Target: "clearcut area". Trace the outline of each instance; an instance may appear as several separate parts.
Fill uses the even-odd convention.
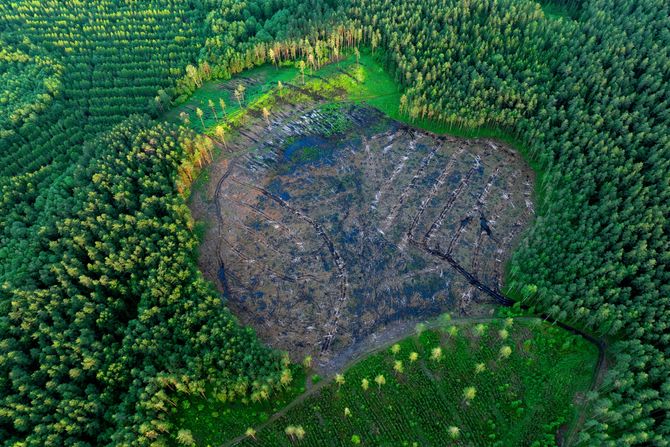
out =
[[[321,370],[335,371],[350,359],[421,321],[448,311],[461,316],[480,316],[492,313],[491,298],[477,290],[444,256],[448,256],[464,271],[494,291],[502,287],[503,270],[511,249],[533,216],[533,173],[519,155],[505,145],[491,139],[466,139],[432,134],[392,120],[374,108],[346,103],[319,104],[318,97],[312,104],[280,108],[270,119],[253,118],[228,139],[225,155],[211,165],[206,187],[194,192],[192,203],[194,218],[209,222],[201,249],[200,265],[206,276],[218,285],[229,306],[244,324],[253,326],[263,341],[290,354],[295,361],[311,354]]]

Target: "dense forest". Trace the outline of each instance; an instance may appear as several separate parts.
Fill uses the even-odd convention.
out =
[[[217,26],[218,13],[206,22],[207,8],[220,12],[228,22],[225,49],[239,56],[256,38],[258,24],[245,29],[246,6],[234,2],[191,3],[162,1],[132,2],[0,2],[1,57],[3,86],[2,101],[0,236],[0,439],[4,445],[62,446],[67,445],[142,445],[158,441],[170,428],[165,409],[171,405],[170,393],[203,393],[208,386],[233,394],[269,393],[285,367],[281,356],[260,345],[251,331],[240,327],[198,272],[195,262],[196,241],[189,213],[175,187],[182,162],[202,153],[204,145],[183,129],[164,127],[146,116],[128,118],[131,114],[156,112],[156,104],[176,94],[176,81],[204,44],[207,29]],[[259,4],[255,9],[270,20],[284,7]],[[283,29],[281,13],[272,27]]]
[[[540,186],[541,214],[512,261],[509,286],[523,299],[560,320],[580,325],[595,333],[610,336],[615,360],[596,405],[595,413],[580,435],[588,445],[670,444],[670,200],[670,128],[670,69],[668,4],[661,1],[621,1],[599,0],[583,2],[578,20],[546,21],[539,5],[530,2],[500,1],[449,2],[436,0],[395,4],[382,1],[362,2],[352,10],[369,38],[380,32],[382,45],[390,49],[384,56],[398,80],[408,87],[404,103],[408,114],[418,119],[428,118],[466,127],[488,126],[504,129],[526,144],[529,155],[538,162],[545,175]]]
[[[551,2],[571,11],[570,17],[550,18],[531,0],[364,0],[356,2],[274,0],[0,1],[0,190],[0,441],[9,446],[162,445],[172,427],[166,411],[174,393],[202,393],[213,388],[233,396],[272,392],[287,364],[282,356],[262,346],[251,331],[240,327],[199,273],[195,262],[197,239],[177,181],[183,162],[208,157],[208,144],[184,128],[159,123],[153,118],[193,92],[207,78],[224,78],[260,63],[299,59],[314,66],[356,45],[367,45],[405,89],[400,106],[412,120],[431,120],[463,128],[497,128],[515,137],[541,172],[539,216],[514,256],[508,278],[509,293],[534,308],[608,339],[612,361],[603,387],[588,397],[594,408],[579,437],[584,445],[670,445],[670,88],[670,10],[663,0],[572,0]]]

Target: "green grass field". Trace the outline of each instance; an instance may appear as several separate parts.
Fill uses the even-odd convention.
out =
[[[352,54],[338,62],[326,65],[315,71],[306,68],[304,85],[299,70],[291,65],[277,67],[265,65],[246,71],[226,81],[217,80],[207,82],[186,101],[165,113],[163,118],[178,123],[180,113],[185,112],[189,115],[190,125],[195,131],[203,132],[203,126],[195,112],[196,108],[203,110],[203,120],[205,124],[205,132],[210,132],[216,124],[230,124],[245,109],[253,109],[266,104],[270,97],[279,94],[277,87],[279,81],[286,85],[292,84],[326,95],[331,94],[330,101],[335,102],[350,102],[369,105],[380,110],[392,118],[435,133],[467,137],[491,137],[514,143],[519,143],[515,139],[499,129],[480,127],[471,129],[439,123],[428,119],[419,119],[410,121],[408,116],[399,112],[400,100],[402,88],[375,59],[369,51],[362,51],[358,63]],[[240,83],[248,85],[241,108],[230,89]],[[285,87],[282,94],[286,99],[296,101],[300,100]],[[219,105],[219,98],[226,102],[225,117]],[[214,111],[207,105],[210,99],[214,104]]]
[[[196,108],[200,108],[203,112],[203,119],[206,132],[218,124],[227,123],[239,116],[246,108],[269,96],[277,86],[279,82],[286,83],[293,81],[299,76],[298,70],[292,66],[274,67],[270,65],[264,65],[243,72],[229,80],[215,80],[204,83],[202,87],[196,90],[192,96],[183,103],[169,110],[163,115],[163,119],[174,122],[180,122],[179,116],[181,112],[186,112],[189,116],[191,128],[199,132],[203,131],[202,123],[196,114]],[[235,98],[231,88],[225,89],[226,85],[236,87],[239,83],[243,83],[247,86],[241,103]],[[224,100],[226,109],[221,109],[220,99]],[[214,112],[208,103],[211,99],[214,105]]]
[[[482,327],[475,324],[447,324],[441,330],[432,330],[410,337],[355,364],[343,373],[344,383],[340,385],[334,381],[275,420],[256,427],[255,439],[250,437],[239,440],[239,445],[286,446],[295,444],[310,446],[348,445],[400,446],[444,446],[453,445],[496,446],[555,446],[557,430],[575,416],[575,393],[584,393],[590,385],[597,356],[596,349],[580,338],[535,319],[520,318],[507,325],[503,319]],[[305,438],[298,440],[300,433],[287,435],[286,427],[301,427]],[[376,378],[384,376],[384,384],[378,385]],[[362,384],[365,379],[369,385],[367,391]],[[412,353],[418,354],[418,358],[412,362]]]

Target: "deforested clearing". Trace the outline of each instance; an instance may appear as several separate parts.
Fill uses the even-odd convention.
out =
[[[371,107],[348,104],[320,107],[311,105],[297,110],[274,109],[271,120],[253,118],[227,139],[226,155],[211,165],[207,186],[196,192],[192,204],[195,218],[207,220],[200,264],[207,277],[217,284],[230,308],[243,322],[255,328],[262,340],[300,360],[307,355],[315,356],[318,366],[332,370],[359,351],[390,328],[412,327],[417,322],[448,311],[467,316],[488,315],[492,302],[447,262],[412,242],[421,241],[452,256],[463,268],[494,290],[501,289],[509,251],[533,216],[533,174],[518,154],[500,141],[439,136],[392,120]]]

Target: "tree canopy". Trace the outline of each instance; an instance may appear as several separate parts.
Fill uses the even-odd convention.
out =
[[[516,137],[541,171],[539,215],[511,261],[508,287],[512,294],[540,311],[609,338],[614,362],[592,400],[593,410],[580,435],[583,445],[669,445],[670,431],[670,26],[668,4],[661,0],[552,0],[573,12],[569,17],[549,17],[538,3],[528,0],[365,0],[342,2],[331,0],[144,0],[138,1],[0,0],[0,243],[0,439],[4,445],[161,445],[164,433],[175,432],[167,416],[173,393],[202,393],[211,388],[240,396],[276,386],[283,370],[279,355],[260,345],[251,331],[240,327],[196,269],[193,225],[182,194],[194,159],[208,156],[207,143],[183,128],[154,121],[158,114],[183,100],[207,79],[227,77],[257,64],[302,61],[302,70],[324,64],[332,55],[367,44],[403,87],[402,110],[411,120],[431,120],[457,127],[501,129]]]

